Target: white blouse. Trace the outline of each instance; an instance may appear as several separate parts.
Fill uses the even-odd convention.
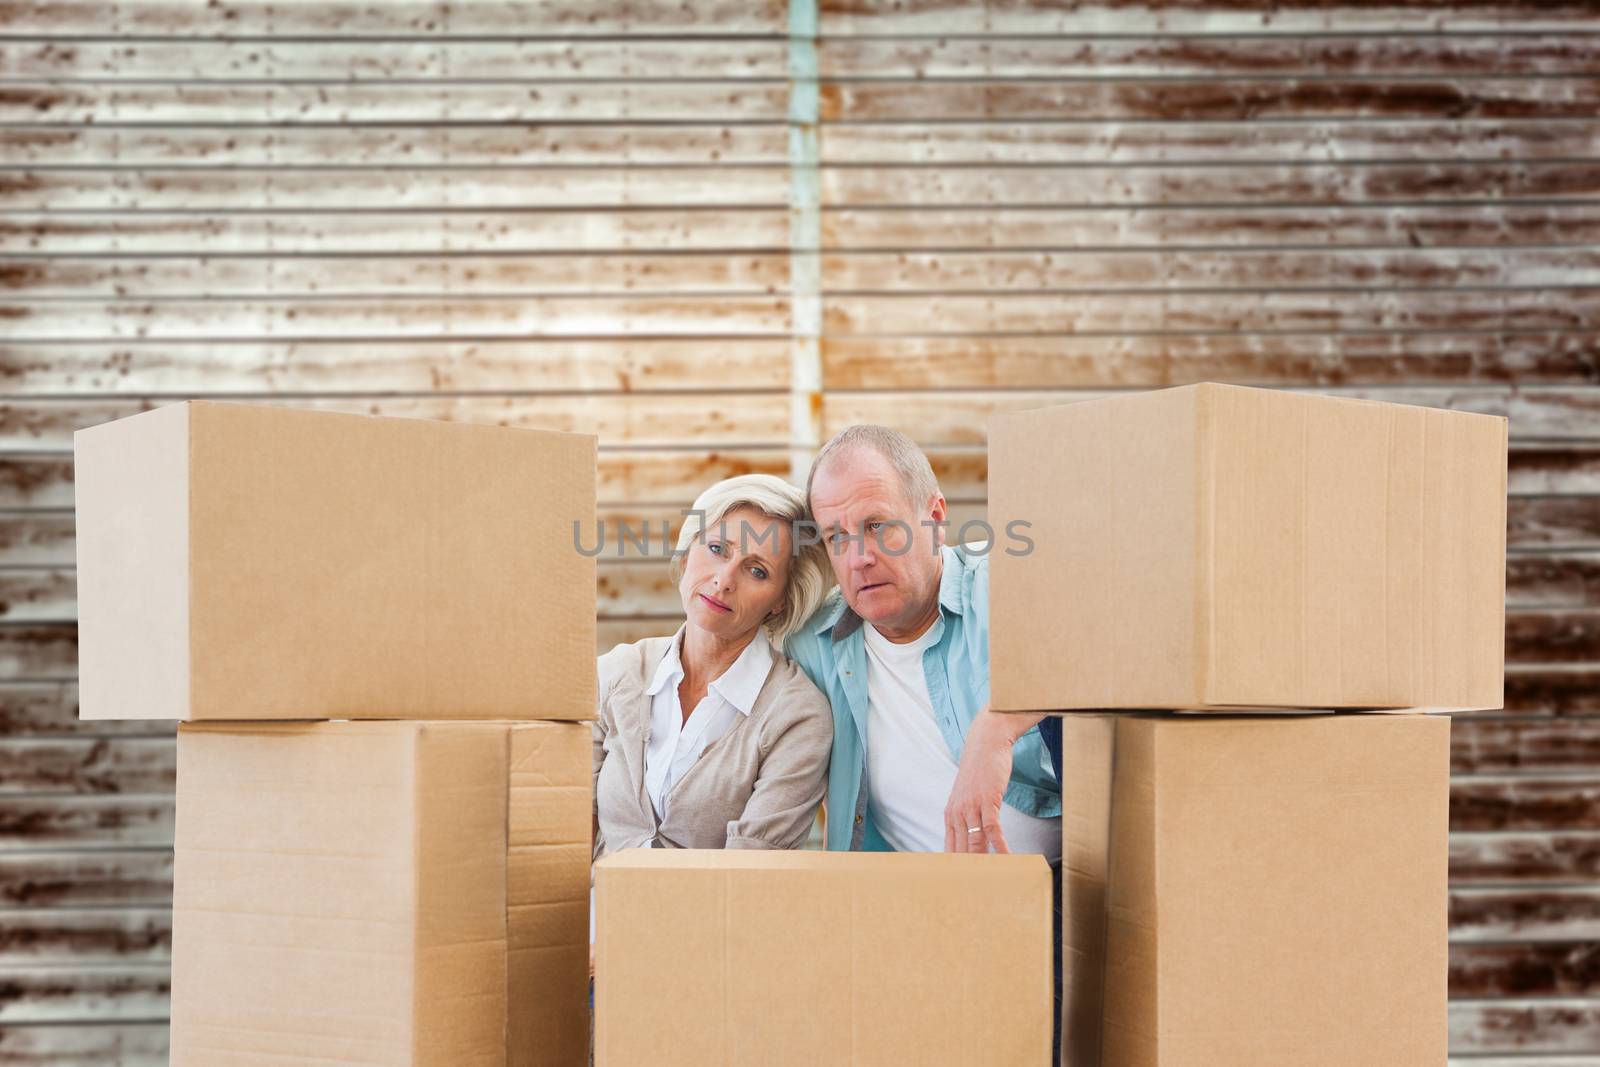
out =
[[[645,787],[658,819],[665,819],[668,793],[708,747],[727,733],[738,715],[749,715],[773,663],[773,651],[764,631],[760,630],[730,667],[708,685],[706,693],[685,721],[677,689],[684,675],[679,640],[672,643],[646,691],[652,699],[651,729],[646,754]]]

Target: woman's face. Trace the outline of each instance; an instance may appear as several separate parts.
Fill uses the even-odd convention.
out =
[[[679,587],[688,622],[728,640],[747,635],[783,606],[791,558],[789,523],[769,517],[756,508],[746,506],[728,511],[719,525],[709,526],[689,546]]]

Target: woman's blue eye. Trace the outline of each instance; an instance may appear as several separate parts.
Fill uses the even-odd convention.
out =
[[[721,554],[722,545],[718,542],[709,542],[707,545],[707,550],[719,555]]]
[[[765,580],[768,576],[768,572],[764,568],[756,567],[752,571],[755,577],[761,580]]]

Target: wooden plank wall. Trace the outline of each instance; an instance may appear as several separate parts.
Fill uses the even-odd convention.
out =
[[[984,418],[993,411],[1211,378],[1510,414],[1513,432],[1507,709],[1457,722],[1452,817],[1452,1051],[1466,1065],[1572,1066],[1600,1055],[1600,63],[1600,13],[1592,3],[1528,0],[1410,3],[1159,0],[1082,5],[827,0],[819,12],[771,0],[266,3],[262,0],[0,0],[0,1012],[0,1065],[164,1063],[174,754],[168,727],[76,721],[70,431],[182,396],[270,398],[342,409],[582,429],[601,434],[604,513],[611,518],[670,520],[700,485],[738,471],[792,472],[821,437],[855,420],[900,425],[929,448],[959,519],[984,513]],[[671,629],[675,595],[656,561],[609,560],[601,569],[602,644]]]

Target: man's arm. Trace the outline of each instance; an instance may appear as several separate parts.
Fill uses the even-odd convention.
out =
[[[965,852],[1009,852],[1000,823],[1000,809],[1013,767],[1013,749],[1016,741],[1045,718],[1044,714],[1020,713],[998,713],[986,708],[975,717],[966,737],[957,776],[945,809],[946,851]]]

